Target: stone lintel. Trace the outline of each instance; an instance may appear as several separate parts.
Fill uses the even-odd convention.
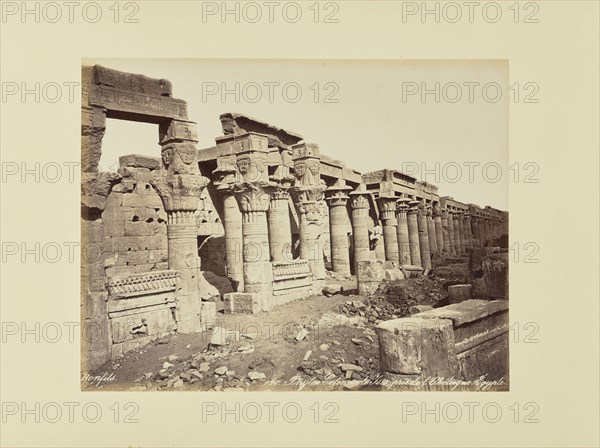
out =
[[[249,132],[256,132],[267,136],[269,141],[269,146],[276,147],[283,149],[289,149],[290,146],[303,140],[303,137],[298,133],[280,128],[273,125],[245,115],[237,113],[225,113],[220,115],[220,119],[224,135],[241,134]]]

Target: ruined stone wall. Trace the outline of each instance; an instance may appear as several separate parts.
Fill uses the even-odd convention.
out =
[[[120,183],[114,186],[107,199],[106,206],[102,214],[104,225],[104,252],[105,272],[108,279],[129,274],[168,269],[167,242],[167,216],[160,198],[150,183],[154,171],[160,167],[158,159],[135,156],[125,156],[120,159],[120,172],[123,177]]]

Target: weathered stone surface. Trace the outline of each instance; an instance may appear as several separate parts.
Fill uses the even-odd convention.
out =
[[[464,284],[460,285],[453,285],[448,287],[448,291],[449,303],[453,304],[454,303],[459,303],[471,299],[471,290],[472,286],[469,284]]]
[[[455,326],[458,326],[478,320],[482,319],[497,313],[508,310],[508,301],[504,300],[496,300],[492,301],[482,300],[467,300],[462,302],[431,310],[420,314],[419,317],[423,319],[447,319],[452,321]]]
[[[252,118],[248,116],[236,113],[223,113],[220,117],[223,132],[225,135],[234,134],[243,134],[249,132],[254,132],[267,135],[269,140],[269,146],[285,149],[303,140],[302,136],[292,131],[282,129],[268,123]]]
[[[385,275],[386,280],[394,281],[397,280],[402,280],[406,278],[404,274],[401,269],[397,268],[392,268],[390,269],[385,269]]]
[[[261,311],[260,304],[260,298],[253,294],[248,293],[231,292],[233,293],[227,293],[223,295],[224,303],[224,312],[227,314],[255,314]]]
[[[410,307],[409,311],[411,315],[412,316],[423,312],[428,311],[433,309],[433,307],[428,305],[415,305]]]
[[[384,262],[379,260],[371,260],[367,261],[357,261],[357,272],[358,292],[362,295],[370,295],[376,291],[382,281],[386,279],[386,271]]]
[[[382,373],[388,373],[407,375],[417,375],[450,378],[456,371],[456,364],[454,352],[454,340],[452,322],[446,319],[425,319],[418,317],[412,317],[381,322],[375,329],[378,336],[380,352],[379,360]]]
[[[226,277],[219,276],[210,271],[201,271],[199,277],[199,292],[201,300],[207,300],[216,296],[219,298],[226,294],[234,292],[230,282]]]
[[[423,272],[423,268],[419,266],[411,265],[402,265],[401,269],[406,279],[407,278],[416,277],[421,276]]]
[[[157,170],[161,168],[161,163],[160,158],[156,157],[152,157],[141,155],[132,154],[119,157],[119,166],[122,168],[129,167],[142,168],[146,168],[149,170]]]
[[[216,323],[217,313],[216,306],[216,302],[202,302],[200,310],[200,320],[203,332],[215,327],[214,326]]]
[[[322,291],[323,294],[328,297],[332,296],[341,292],[343,287],[339,284],[335,283],[336,284],[329,284],[324,287]]]

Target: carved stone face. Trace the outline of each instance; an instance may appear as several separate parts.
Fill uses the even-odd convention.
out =
[[[315,177],[319,176],[320,164],[319,162],[312,162],[308,167],[313,176]]]
[[[242,158],[238,159],[237,164],[239,172],[243,175],[247,173],[248,173],[250,166],[251,162],[250,158]]]
[[[168,148],[162,151],[162,159],[165,166],[166,167],[167,167],[172,163],[173,157],[173,150],[172,148]]]
[[[196,148],[192,145],[181,145],[176,148],[177,152],[184,164],[189,165],[193,163],[196,157]]]
[[[296,163],[294,167],[295,175],[298,179],[299,179],[303,178],[306,173],[306,163],[302,162],[300,163]]]

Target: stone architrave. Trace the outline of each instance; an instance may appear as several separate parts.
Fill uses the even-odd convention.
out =
[[[419,241],[421,256],[421,266],[425,269],[432,269],[430,251],[429,244],[429,240],[427,222],[427,218],[425,209],[425,205],[423,201],[421,201],[418,206],[417,221],[418,229]]]
[[[433,206],[432,210],[436,240],[437,250],[440,254],[444,252],[444,240],[442,220],[442,215],[439,203],[436,202]]]
[[[433,218],[432,205],[426,205],[426,217],[428,237],[431,257],[438,251],[437,245],[436,234],[435,226]]]
[[[326,193],[326,198],[329,208],[330,238],[332,268],[334,272],[346,276],[351,274],[347,231],[349,226],[349,218],[347,209],[348,193],[352,188],[347,186],[344,179],[338,179],[335,184],[327,188]]]
[[[406,198],[402,198],[397,203],[397,234],[399,257],[400,265],[410,265],[411,261],[409,235],[407,217],[408,203],[410,200]]]
[[[384,242],[385,260],[399,263],[399,251],[397,235],[397,228],[396,209],[398,197],[390,195],[388,195],[377,197],[380,214],[380,218],[383,225],[383,236]]]
[[[371,194],[367,190],[364,184],[360,184],[354,192],[350,192],[352,212],[352,220],[355,263],[370,260],[368,221],[370,203],[369,199]]]
[[[407,218],[408,232],[410,251],[411,265],[423,267],[421,256],[419,232],[418,225],[418,209],[419,201],[412,201],[408,203],[409,207],[407,214]]]

